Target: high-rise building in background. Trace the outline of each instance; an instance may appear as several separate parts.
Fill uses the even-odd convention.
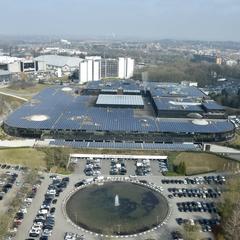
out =
[[[99,56],[89,56],[91,57],[87,57],[80,62],[79,67],[79,81],[81,84],[84,83],[91,81],[96,81],[101,79],[101,57]]]
[[[118,77],[121,79],[128,79],[132,77],[133,76],[134,68],[134,59],[130,58],[119,58],[119,62]]]
[[[91,57],[87,57],[80,62],[79,69],[79,83],[81,84],[92,81],[95,81],[106,78],[113,78],[128,79],[132,77],[133,76],[134,68],[134,59],[130,58],[108,59],[102,59],[101,57],[97,56],[89,56]]]
[[[101,77],[102,79],[107,78],[117,78],[118,76],[119,63],[118,59],[102,59],[101,64]]]

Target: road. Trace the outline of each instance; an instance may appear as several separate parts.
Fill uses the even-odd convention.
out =
[[[0,94],[6,96],[12,97],[23,101],[28,102],[28,99],[14,94],[7,93],[0,91]]]

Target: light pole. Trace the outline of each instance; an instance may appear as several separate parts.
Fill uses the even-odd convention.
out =
[[[119,223],[118,225],[118,234],[120,234],[120,229],[121,225]]]

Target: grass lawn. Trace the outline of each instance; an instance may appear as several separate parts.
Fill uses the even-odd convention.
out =
[[[35,168],[39,169],[46,168],[46,164],[44,159],[45,157],[45,153],[41,151],[39,151],[33,148],[10,148],[6,149],[0,149],[0,163],[13,164],[26,166],[33,169]]]
[[[40,92],[40,91],[49,86],[50,85],[44,84],[36,84],[36,85],[22,89],[21,88],[17,89],[13,89],[10,87],[4,88],[3,91],[6,92],[14,93],[27,94],[25,95],[29,94],[32,94]]]
[[[36,85],[22,89],[23,88],[17,88],[17,89],[9,87],[3,88],[1,88],[1,92],[7,93],[15,95],[28,99],[30,99],[35,95],[44,89],[50,86],[51,85],[45,84],[36,84]]]
[[[237,169],[239,169],[240,164],[238,162],[230,160],[220,156],[214,154],[204,153],[203,153],[182,152],[177,155],[173,161],[173,164],[177,165],[181,162],[184,161],[186,165],[186,171],[187,175],[198,174],[214,171],[233,171]]]
[[[236,149],[240,149],[240,131],[237,131],[235,135],[235,138],[232,140],[224,144],[225,145],[229,147],[236,148]]]

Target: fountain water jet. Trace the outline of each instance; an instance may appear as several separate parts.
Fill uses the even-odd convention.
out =
[[[119,197],[117,194],[115,197],[115,204],[114,202],[115,207],[116,207],[120,206]]]

